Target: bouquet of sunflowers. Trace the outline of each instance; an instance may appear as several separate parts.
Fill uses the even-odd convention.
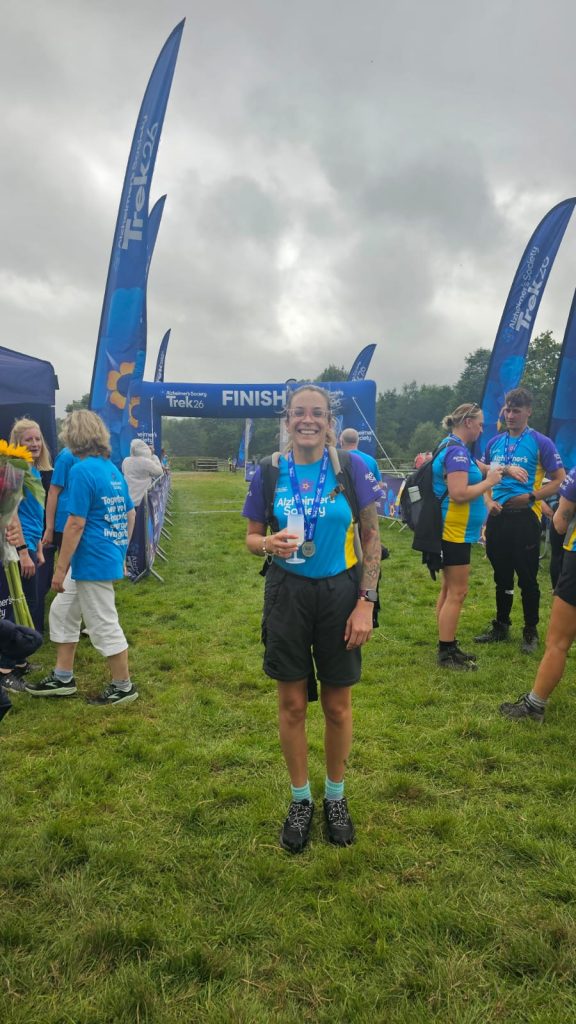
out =
[[[20,625],[33,626],[29,610],[23,593],[17,551],[6,539],[6,528],[12,519],[22,497],[24,481],[32,462],[32,456],[26,447],[19,445],[11,445],[0,438],[0,560],[6,576],[16,622]]]

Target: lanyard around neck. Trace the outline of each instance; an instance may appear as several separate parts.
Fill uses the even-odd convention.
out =
[[[298,512],[304,515],[305,525],[305,541],[313,540],[325,483],[327,477],[329,456],[327,447],[325,449],[323,455],[311,510],[309,514],[305,510],[300,492],[292,451],[288,452],[288,472],[295,505]]]

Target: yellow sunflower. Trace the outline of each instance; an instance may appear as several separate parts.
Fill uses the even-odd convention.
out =
[[[0,456],[26,460],[25,461],[32,465],[33,457],[30,451],[24,445],[13,445],[2,439],[0,439]]]
[[[120,364],[119,370],[113,370],[108,373],[107,382],[107,388],[110,393],[109,398],[110,403],[122,410],[126,407],[126,395],[130,382],[130,380],[135,368],[135,363],[124,362]],[[127,378],[124,382],[123,378]]]
[[[137,418],[133,415],[135,407],[140,404],[140,397],[134,397],[130,399],[129,406],[129,423],[134,429],[138,429],[139,422]]]

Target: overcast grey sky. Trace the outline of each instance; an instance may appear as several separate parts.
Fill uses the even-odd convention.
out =
[[[160,337],[172,327],[165,380],[196,382],[273,382],[312,375],[331,363],[348,367],[365,343],[378,344],[369,372],[381,390],[407,382],[454,383],[467,354],[480,346],[491,347],[514,271],[532,230],[551,206],[576,192],[576,5],[570,0],[482,0],[291,0],[162,0],[16,0],[0,0],[1,177],[0,344],[52,361],[61,382],[58,408],[89,390],[105,280],[125,167],[140,102],[156,57],[174,25],[187,17],[153,181],[152,202],[165,191],[168,197],[149,278],[147,380],[152,378]],[[536,321],[536,333],[550,327],[561,341],[576,279],[576,224],[570,223]]]

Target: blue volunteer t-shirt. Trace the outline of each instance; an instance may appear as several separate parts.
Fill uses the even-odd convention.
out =
[[[484,478],[465,444],[459,440],[443,448],[433,461],[433,488],[435,495],[439,498],[446,494],[441,504],[443,523],[442,540],[454,543],[475,543],[479,540],[485,517],[485,506],[482,495],[468,502],[456,503],[447,493],[447,482],[445,476],[453,472],[466,472],[468,476],[468,484],[476,484]]]
[[[133,508],[126,483],[121,473],[110,460],[103,457],[91,456],[80,460],[70,469],[68,514],[86,519],[84,532],[71,562],[72,579],[108,581],[123,578],[124,561],[128,543],[127,512]]]
[[[380,470],[377,462],[374,457],[367,453],[357,449],[352,449],[351,453],[361,458],[371,471],[378,482],[382,479]]]
[[[51,484],[62,488],[58,496],[55,518],[54,529],[58,532],[63,532],[69,512],[68,513],[69,494],[68,485],[70,470],[78,461],[78,458],[65,446],[59,454],[56,459],[51,480]]]
[[[43,535],[45,493],[43,488],[41,474],[34,466],[30,466],[25,477],[23,487],[23,497],[18,507],[17,512],[27,547],[31,550],[36,550],[37,546]]]
[[[316,579],[334,576],[357,563],[357,558],[354,549],[354,530],[351,509],[343,493],[334,494],[337,482],[332,466],[329,464],[314,535],[315,554],[300,564],[292,564],[283,558],[274,558],[275,562],[283,569],[294,574]],[[361,459],[351,454],[350,465],[360,509],[366,508],[370,504],[377,501],[381,494],[379,486],[372,473]],[[289,511],[296,509],[289,476],[287,459],[282,455],[279,460],[279,471],[274,503],[274,513],[278,520],[280,530],[286,528]],[[311,464],[294,466],[305,511],[309,516],[312,509],[321,464],[321,460]],[[263,524],[266,520],[266,513],[262,482],[261,469],[257,467],[242,513],[247,518]]]
[[[508,432],[494,436],[487,444],[482,462],[488,464],[493,462],[503,465],[518,465],[527,470],[528,479],[525,484],[509,476],[503,476],[500,482],[492,488],[492,498],[502,504],[514,496],[531,492],[538,489],[542,484],[544,477],[562,468],[561,458],[556,447],[551,439],[528,427],[519,438],[511,437]],[[542,514],[541,502],[535,502],[532,509],[540,520]]]
[[[559,497],[563,497],[570,502],[576,502],[576,467],[575,465],[566,476],[561,485],[559,491]],[[566,533],[563,546],[566,551],[576,551],[576,520],[573,520]]]

